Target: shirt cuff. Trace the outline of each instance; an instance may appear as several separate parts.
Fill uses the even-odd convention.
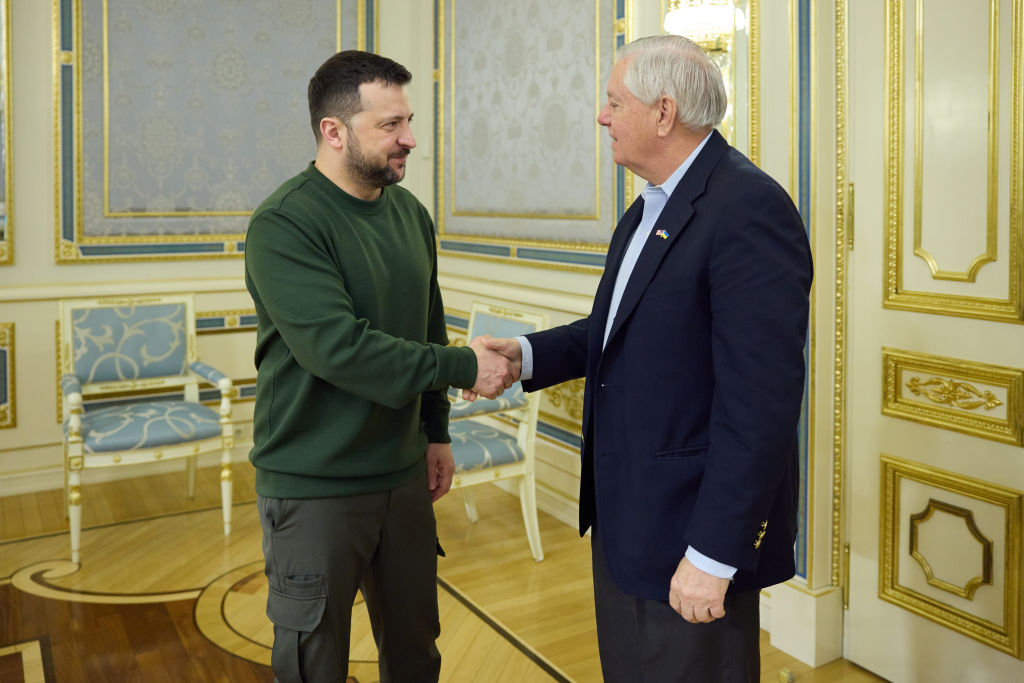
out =
[[[685,558],[699,570],[720,578],[732,579],[737,570],[735,567],[719,562],[704,555],[691,546],[686,549]]]
[[[521,369],[520,380],[530,380],[533,376],[533,360],[532,347],[526,336],[518,336],[514,338],[519,342],[521,349]]]

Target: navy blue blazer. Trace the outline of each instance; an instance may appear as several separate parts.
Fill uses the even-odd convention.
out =
[[[715,131],[673,192],[648,239],[626,287],[605,349],[601,346],[613,287],[623,253],[642,215],[643,200],[639,197],[623,216],[613,236],[590,315],[580,321],[527,336],[534,353],[533,378],[522,383],[529,392],[585,375],[580,516],[580,535],[596,522],[612,579],[627,595],[667,601],[671,577],[689,545],[714,559],[738,568],[734,585],[737,590],[765,587],[793,577],[798,493],[797,430],[805,379],[804,343],[807,331],[812,264],[807,236],[800,217],[788,194]]]

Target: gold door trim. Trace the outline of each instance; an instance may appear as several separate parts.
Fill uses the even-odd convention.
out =
[[[1022,504],[1024,492],[885,454],[881,454],[881,480],[879,544],[879,598],[1020,659],[1024,657],[1024,613],[1021,609],[1022,587]],[[953,604],[941,601],[899,583],[900,540],[900,524],[914,519],[901,513],[900,484],[903,479],[977,500],[981,503],[1001,508],[1006,521],[1002,536],[995,541],[1004,545],[1002,611],[1003,623],[999,624],[966,611]]]
[[[910,554],[918,562],[925,574],[928,584],[968,600],[972,600],[975,592],[982,584],[992,584],[992,540],[983,534],[977,525],[972,510],[937,500],[932,497],[923,511],[910,516]],[[968,531],[982,548],[982,573],[970,579],[962,586],[941,579],[935,576],[931,564],[919,547],[919,528],[931,518],[937,510],[963,518]]]
[[[964,282],[975,282],[978,273],[985,264],[994,262],[997,257],[998,201],[998,152],[999,38],[999,0],[990,0],[989,21],[989,89],[987,159],[987,182],[986,251],[975,257],[965,271],[945,270],[940,267],[935,258],[923,245],[923,231],[924,117],[924,0],[916,0],[915,19],[915,125],[914,254],[926,262],[934,279]]]
[[[1010,152],[1010,188],[1007,299],[907,290],[903,284],[904,91],[902,85],[904,56],[903,33],[904,0],[887,0],[885,41],[886,61],[886,133],[885,174],[886,237],[885,242],[886,262],[883,274],[883,307],[1007,322],[1024,322],[1024,305],[1021,295],[1024,278],[1021,253],[1024,228],[1024,176],[1024,153],[1022,143],[1024,135],[1024,91],[1021,62],[1024,57],[1024,29],[1021,16],[1024,11],[1024,0],[1013,0],[1012,9]],[[997,141],[993,132],[989,138],[988,231],[992,230],[997,208],[993,203],[996,191],[992,176],[998,161],[994,153]],[[987,261],[988,249],[962,275],[943,270],[943,279],[966,281]],[[997,60],[990,59],[988,82],[998,84]],[[918,209],[915,216],[915,249],[917,245],[916,224],[921,215]],[[998,120],[989,120],[990,131],[998,127]],[[998,27],[990,30],[990,37],[997,35]],[[991,98],[998,95],[990,92],[990,110],[993,105]],[[920,155],[920,143],[914,154]],[[918,72],[918,89],[922,75]],[[919,173],[915,184],[921,182]]]

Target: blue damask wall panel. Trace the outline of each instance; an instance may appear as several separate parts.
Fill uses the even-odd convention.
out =
[[[436,154],[438,161],[436,212],[442,253],[587,270],[602,268],[607,244],[625,202],[623,174],[614,169],[605,131],[596,123],[616,47],[626,33],[624,4],[610,0],[559,0],[546,3],[436,0],[438,128]]]
[[[62,84],[57,93],[61,123],[58,178],[62,206],[58,208],[59,262],[99,259],[127,260],[238,254],[243,245],[249,213],[281,182],[301,170],[316,154],[308,116],[305,86],[318,65],[337,50],[372,45],[373,0],[330,0],[218,2],[199,0],[62,0],[56,16]]]

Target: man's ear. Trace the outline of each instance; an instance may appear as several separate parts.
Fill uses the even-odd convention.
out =
[[[345,146],[347,139],[347,127],[338,119],[334,117],[326,117],[320,120],[320,131],[323,142],[335,149],[340,150]]]
[[[666,137],[678,123],[678,107],[676,102],[672,98],[663,95],[658,102],[657,130],[659,137]]]

